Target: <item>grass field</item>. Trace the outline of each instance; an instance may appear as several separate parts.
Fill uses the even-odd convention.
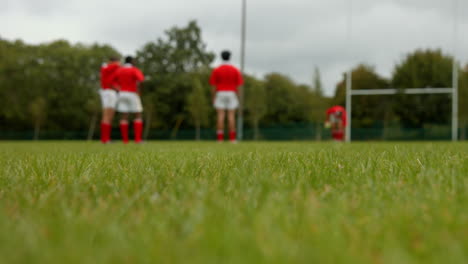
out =
[[[343,144],[298,142],[294,143],[245,143],[236,145],[224,144],[179,142],[124,146],[120,144],[103,146],[97,143],[48,142],[38,143],[5,143],[0,143],[0,263],[400,263],[468,263],[468,143],[369,143]]]

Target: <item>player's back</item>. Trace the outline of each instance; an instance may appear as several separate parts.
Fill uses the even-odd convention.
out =
[[[338,106],[334,106],[328,109],[327,112],[329,114],[333,113],[342,112],[342,113],[346,111],[345,110],[342,106],[336,105]]]
[[[139,69],[131,65],[126,65],[123,67],[119,68],[119,69],[115,74],[115,80],[120,87],[121,92],[122,91],[135,92],[137,91],[137,83],[144,80],[144,76],[143,75]]]
[[[120,67],[120,65],[116,63],[111,63],[109,64],[104,64],[101,68],[100,76],[101,80],[101,88],[106,89],[111,89],[113,85],[112,78],[112,77],[115,73]]]
[[[238,86],[242,84],[243,80],[239,70],[235,67],[229,64],[225,64],[220,66],[214,70],[212,77],[210,81],[211,84],[216,86],[218,91],[225,91],[223,90],[232,91],[236,91]]]
[[[217,72],[219,80],[220,83],[237,85],[239,82],[239,76],[240,74],[238,69],[231,65],[222,65],[218,67]]]

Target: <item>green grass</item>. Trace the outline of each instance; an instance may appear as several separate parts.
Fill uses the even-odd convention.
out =
[[[468,143],[359,143],[355,144],[309,143],[247,143],[235,145],[226,144],[181,142],[169,143],[151,143],[139,146],[118,144],[103,146],[97,143],[44,142],[5,143],[0,143],[0,263],[399,263],[468,263]]]

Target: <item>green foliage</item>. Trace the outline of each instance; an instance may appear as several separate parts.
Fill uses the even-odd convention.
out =
[[[150,96],[154,101],[146,101],[146,105],[151,104],[155,106],[147,109],[151,109],[158,118],[158,122],[155,123],[155,128],[168,129],[184,120],[189,119],[190,114],[187,105],[188,94],[192,93],[193,87],[193,78],[197,78],[205,83],[207,82],[209,74],[209,67],[214,59],[214,54],[206,50],[206,44],[202,41],[201,30],[195,21],[191,21],[185,28],[174,27],[166,31],[164,38],[159,38],[154,42],[147,43],[137,53],[139,64],[142,70],[150,79],[143,84],[144,96]],[[209,95],[206,93],[207,101]]]
[[[245,76],[245,98],[246,118],[254,129],[254,139],[259,139],[260,136],[259,131],[259,126],[260,120],[264,117],[267,112],[266,95],[267,93],[263,82],[249,76]]]
[[[46,112],[47,110],[47,104],[46,100],[42,97],[37,97],[30,102],[29,107],[29,111],[33,121],[35,133],[34,138],[35,140],[39,139],[39,137],[40,127],[46,118],[47,114]]]
[[[432,87],[436,88],[447,87],[451,87],[452,75],[452,58],[443,54],[440,50],[418,50],[408,55],[400,64],[396,65],[393,76],[392,83],[395,88],[421,88]]]
[[[313,81],[313,87],[312,87],[314,92],[319,96],[324,96],[323,91],[323,87],[321,79],[320,71],[318,67],[316,67],[314,68]]]
[[[317,124],[321,124],[325,121],[326,117],[325,113],[327,109],[332,105],[330,99],[325,97],[323,93],[323,87],[320,75],[320,71],[316,66],[314,70],[313,83],[313,88],[312,86],[313,93],[309,97],[311,107],[310,116],[310,120]]]
[[[192,92],[188,95],[187,104],[187,108],[195,122],[206,126],[208,122],[207,116],[209,115],[210,105],[206,97],[207,89],[202,84],[199,79],[195,77],[193,80],[193,88]]]
[[[118,54],[112,47],[105,45],[95,45],[87,46],[79,44],[72,45],[62,40],[36,46],[28,45],[20,41],[11,42],[0,40],[0,95],[7,100],[0,108],[0,115],[5,121],[0,129],[29,129],[37,116],[29,114],[30,104],[37,98],[42,98],[44,108],[49,109],[47,119],[43,121],[45,129],[56,130],[78,130],[87,128],[90,111],[90,102],[98,100],[97,90],[99,86],[99,70],[101,63],[111,55]]]
[[[205,88],[197,77],[193,77],[193,85],[192,92],[188,95],[187,102],[187,109],[190,114],[197,131],[196,135],[196,139],[199,140],[200,138],[200,130],[201,126],[207,126],[209,120],[208,118],[211,113],[212,109],[206,97],[207,91],[209,89]]]
[[[33,118],[34,121],[37,121],[36,120],[40,122],[44,121],[46,114],[47,108],[46,110],[47,104],[44,98],[42,97],[37,97],[30,102],[29,107],[30,114]]]
[[[308,100],[312,94],[309,87],[304,85],[296,85],[292,80],[285,76],[277,73],[273,73],[265,76],[266,101],[267,111],[263,120],[262,123],[267,124],[283,124],[308,121],[310,116],[311,107]]]
[[[452,58],[443,54],[440,50],[419,50],[410,54],[399,64],[395,68],[392,81],[393,87],[402,89],[409,88],[424,88],[428,87],[439,88],[443,88],[452,87]],[[447,95],[410,95],[402,94],[395,98],[398,102],[395,106],[395,112],[404,127],[423,127],[424,123],[449,124],[451,120],[451,98]]]
[[[352,108],[353,127],[370,127],[374,126],[376,121],[389,120],[392,116],[392,100],[391,96],[382,96],[375,95],[371,96],[354,96]],[[353,89],[383,89],[389,87],[389,81],[381,77],[376,73],[374,68],[370,66],[361,64],[352,70],[352,85]],[[333,103],[336,105],[340,105],[345,106],[346,78],[344,74],[342,81],[338,84]]]

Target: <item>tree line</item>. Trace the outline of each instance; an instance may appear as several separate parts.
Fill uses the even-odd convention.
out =
[[[38,45],[29,45],[19,40],[11,41],[0,39],[0,96],[3,102],[0,106],[0,131],[17,131],[34,130],[35,137],[39,137],[41,130],[66,131],[89,130],[90,138],[100,117],[100,101],[98,93],[100,65],[113,55],[122,56],[112,45],[94,45],[72,44],[64,40]],[[187,25],[166,30],[162,36],[143,45],[136,53],[137,65],[146,74],[146,80],[142,85],[146,136],[150,130],[170,130],[175,137],[180,129],[195,129],[198,139],[202,128],[214,128],[215,114],[211,102],[210,88],[208,81],[216,54],[209,50],[202,38],[202,30],[195,21],[190,21]],[[261,78],[245,74],[245,114],[246,126],[253,129],[255,139],[261,136],[259,128],[294,123],[324,123],[326,109],[335,104],[345,105],[345,77],[337,84],[335,96],[329,98],[324,95],[319,69],[315,68],[311,77],[311,84],[298,84],[282,73],[270,73]],[[446,124],[450,123],[451,100],[448,95],[430,95],[414,96],[400,94],[393,96],[374,96],[356,97],[353,101],[353,127],[386,127],[396,125],[411,127],[420,127],[430,124]],[[452,58],[437,50],[419,50],[410,54],[396,66],[391,80],[378,75],[372,66],[359,65],[353,69],[353,89],[437,87],[450,87]],[[466,128],[468,122],[468,68],[460,68],[460,124]]]

